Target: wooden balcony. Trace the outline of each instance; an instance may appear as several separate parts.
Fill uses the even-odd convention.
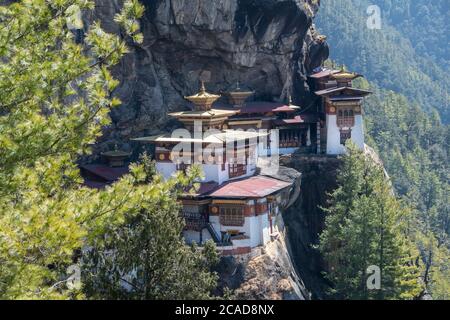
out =
[[[207,223],[208,222],[205,214],[193,212],[188,212],[184,211],[183,210],[182,215],[185,220],[185,230],[189,230],[200,231],[206,227]]]

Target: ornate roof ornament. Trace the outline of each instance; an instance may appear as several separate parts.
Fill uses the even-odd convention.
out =
[[[246,99],[255,93],[253,91],[241,89],[241,87],[239,81],[237,81],[236,86],[236,88],[232,89],[228,92],[229,99],[231,104],[236,108],[241,108],[244,104]]]
[[[288,97],[288,106],[292,109],[300,110],[301,108],[302,107],[293,104],[292,96],[290,94]]]
[[[132,153],[119,150],[117,143],[116,145],[115,143],[114,150],[109,151],[101,153],[101,155],[107,159],[111,167],[120,167],[125,165],[125,160],[132,155],[130,154]]]
[[[202,111],[206,111],[210,110],[213,103],[219,99],[222,96],[209,93],[206,90],[204,81],[201,81],[201,84],[199,92],[197,94],[189,96],[185,96],[184,98],[188,100],[194,104],[195,106],[195,110]]]
[[[353,72],[349,72],[341,69],[339,72],[331,74],[331,78],[335,79],[336,80],[348,80],[350,81],[362,76],[360,74]]]

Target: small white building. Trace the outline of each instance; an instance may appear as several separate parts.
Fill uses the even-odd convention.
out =
[[[323,130],[319,131],[325,136],[318,140],[319,146],[325,142],[325,153],[331,155],[339,155],[345,153],[345,144],[348,139],[352,140],[362,151],[364,147],[363,109],[362,105],[364,97],[372,93],[370,91],[354,88],[351,83],[357,78],[362,76],[358,74],[347,72],[344,69],[340,70],[334,70],[324,69],[310,76],[314,79],[316,88],[321,90],[316,91],[315,94],[322,98],[319,108],[320,112],[325,118]]]

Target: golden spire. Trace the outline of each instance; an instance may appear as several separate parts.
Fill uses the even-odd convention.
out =
[[[196,110],[200,111],[205,111],[210,110],[213,103],[220,98],[220,95],[216,95],[208,93],[206,90],[204,81],[201,81],[200,91],[196,94],[184,98],[192,102],[195,106]]]
[[[240,108],[245,104],[245,100],[249,97],[255,93],[252,91],[247,91],[243,89],[240,88],[240,83],[238,80],[236,83],[236,88],[229,92],[227,94],[229,98],[229,102],[236,108]]]
[[[301,109],[301,107],[294,105],[293,102],[291,94],[289,94],[288,99],[288,106],[292,109],[297,109],[297,110]]]
[[[203,80],[201,80],[201,85],[199,94],[202,95],[204,95],[206,92],[205,84]]]

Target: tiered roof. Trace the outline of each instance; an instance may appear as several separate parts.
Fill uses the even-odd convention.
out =
[[[222,132],[211,134],[206,137],[198,139],[194,138],[184,138],[172,137],[168,135],[160,135],[133,139],[133,141],[146,142],[176,143],[181,142],[204,143],[212,144],[213,143],[217,144],[224,143],[231,140],[238,141],[260,137],[266,136],[269,134],[266,132],[256,132],[236,130],[225,130]]]
[[[205,111],[210,110],[213,103],[218,100],[221,96],[219,95],[208,93],[206,90],[204,82],[202,80],[199,93],[195,94],[196,95],[187,96],[184,98],[192,102],[195,106],[195,110],[198,111]]]
[[[371,91],[355,88],[346,86],[342,87],[335,87],[317,91],[314,93],[319,96],[329,97],[334,96],[332,97],[338,96],[359,97],[363,97],[368,95],[372,93]]]

